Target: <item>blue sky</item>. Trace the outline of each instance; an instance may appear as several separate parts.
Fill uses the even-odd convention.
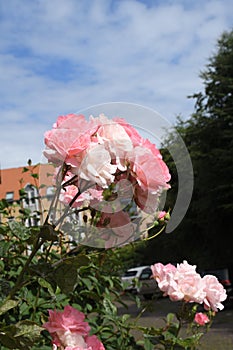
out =
[[[138,104],[157,111],[172,124],[179,113],[186,119],[192,112],[194,102],[186,97],[201,90],[202,84],[199,73],[215,50],[216,41],[224,30],[230,30],[233,26],[233,0],[215,0],[197,1],[180,0],[176,1],[130,0],[34,0],[7,0],[0,3],[0,97],[1,116],[0,121],[0,160],[2,168],[6,168],[25,165],[29,157],[35,164],[41,160],[44,132],[51,128],[58,115],[76,112],[98,104],[121,101]],[[150,131],[152,119],[143,117],[138,123]]]

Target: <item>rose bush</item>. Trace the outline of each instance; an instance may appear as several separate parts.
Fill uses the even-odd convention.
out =
[[[48,349],[58,350],[114,350],[122,349],[133,350],[152,350],[158,345],[164,349],[195,349],[203,332],[198,331],[210,324],[215,313],[222,309],[226,294],[214,276],[201,277],[196,271],[196,267],[190,265],[185,261],[177,265],[156,263],[151,267],[159,288],[173,301],[182,301],[181,311],[175,315],[168,314],[165,328],[142,327],[130,319],[130,315],[119,316],[116,303],[122,303],[123,288],[119,273],[124,270],[122,247],[130,242],[136,244],[140,243],[140,238],[150,239],[162,232],[170,216],[169,211],[161,210],[159,203],[163,192],[169,189],[170,173],[155,145],[141,137],[137,131],[122,118],[109,119],[103,115],[87,120],[81,115],[70,114],[58,117],[51,130],[45,132],[45,145],[44,156],[56,167],[53,176],[54,196],[44,222],[38,227],[25,227],[24,222],[33,214],[21,206],[18,221],[6,221],[1,227],[0,287],[2,292],[0,296],[0,350],[11,349],[29,350]],[[5,200],[0,205],[0,213],[9,219],[13,210]],[[185,338],[180,336],[180,329],[187,323],[191,334]],[[132,334],[132,329],[142,332],[142,338],[137,341]],[[152,221],[143,228],[139,224],[152,214]],[[157,230],[153,236],[148,236],[147,230],[153,226]],[[197,312],[197,305],[204,305],[206,313]],[[64,204],[63,211],[57,210],[59,200]],[[35,180],[38,176],[32,170],[31,177]],[[22,190],[21,205],[25,195]],[[141,300],[136,297],[138,305]],[[24,171],[31,171],[25,167]]]

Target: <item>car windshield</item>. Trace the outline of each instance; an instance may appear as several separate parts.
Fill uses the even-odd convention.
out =
[[[124,275],[124,277],[131,277],[136,276],[137,272],[138,271],[132,270],[134,271],[126,271]]]

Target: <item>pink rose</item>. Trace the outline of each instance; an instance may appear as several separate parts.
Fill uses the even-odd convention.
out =
[[[133,127],[120,118],[116,118],[112,120],[101,114],[98,118],[90,117],[88,122],[83,115],[70,114],[66,116],[60,116],[54,124],[52,130],[45,132],[45,141],[46,147],[44,154],[50,162],[60,165],[64,162],[70,166],[70,173],[77,176],[77,184],[72,183],[71,185],[80,186],[84,184],[86,189],[89,182],[98,186],[102,189],[108,188],[114,182],[117,184],[119,176],[125,175],[127,181],[131,182],[132,192],[132,196],[136,204],[143,210],[148,213],[154,213],[157,209],[159,199],[163,190],[167,190],[170,186],[168,184],[170,177],[168,169],[158,149],[148,140],[143,139]],[[61,199],[66,203],[71,196],[71,192],[61,194]],[[78,206],[82,202],[81,197],[73,204]],[[72,192],[76,191],[73,187]]]
[[[87,350],[90,348],[92,350],[105,350],[105,348],[98,338],[94,335],[90,336],[87,336],[85,339],[86,343],[88,347],[88,349]]]
[[[168,290],[168,294],[171,300],[175,301],[179,300],[183,300],[189,302],[195,302],[200,304],[204,301],[205,295],[203,282],[201,277],[196,271],[196,266],[188,264],[185,260],[182,264],[177,264],[177,268],[175,273],[173,277],[174,280],[171,284]]]
[[[63,350],[105,350],[103,345],[95,335],[91,336],[89,335],[90,327],[87,322],[84,321],[85,317],[83,313],[72,307],[68,305],[69,306],[65,306],[64,311],[57,311],[49,310],[49,321],[42,325],[51,334],[53,342],[53,350],[56,350],[59,346]]]
[[[53,333],[59,331],[67,331],[76,332],[82,335],[87,335],[90,330],[88,323],[84,321],[85,317],[85,315],[81,312],[74,308],[68,305],[64,307],[64,311],[49,310],[49,320],[42,326],[45,328],[51,333]]]
[[[222,310],[224,307],[222,303],[227,297],[226,291],[223,286],[214,275],[205,275],[203,278],[204,286],[204,290],[206,294],[206,296],[204,300],[204,308],[207,310],[211,309],[214,311]]]
[[[106,188],[114,181],[115,177],[114,175],[117,169],[117,166],[111,163],[111,157],[109,152],[105,148],[103,144],[97,144],[87,150],[78,170],[77,169],[77,173],[81,179],[95,183],[103,188]]]
[[[210,320],[206,314],[199,312],[200,313],[196,313],[194,319],[194,321],[198,324],[202,326],[205,325],[205,324],[210,322]]]
[[[61,345],[61,344],[66,346],[71,345],[66,342],[70,342],[74,345],[75,342],[82,346],[86,344],[85,343],[82,336],[86,336],[90,330],[90,327],[87,322],[84,321],[85,315],[81,312],[68,305],[64,307],[64,311],[49,310],[49,317],[48,321],[42,326],[52,335],[53,341],[56,345]]]
[[[162,189],[167,189],[170,187],[167,183],[168,179],[166,166],[164,162],[158,157],[153,154],[150,149],[143,146],[136,146],[131,154],[128,155],[132,175],[135,177],[139,185],[144,191],[148,190],[152,192],[156,192]]]
[[[87,205],[91,205],[96,203],[102,200],[103,198],[102,194],[103,190],[98,190],[94,188],[90,188],[79,195],[75,201],[72,206],[74,208],[80,208],[83,204]],[[62,190],[59,197],[60,201],[66,205],[68,205],[78,192],[78,188],[74,185],[70,185],[65,188],[65,190]]]
[[[167,213],[166,211],[160,211],[158,215],[158,219],[160,220],[164,218]]]
[[[139,134],[134,127],[127,123],[123,118],[116,117],[112,119],[123,127],[130,138],[133,144],[133,146],[137,146],[141,144],[142,140],[142,138]]]
[[[111,156],[112,162],[116,164],[119,170],[124,171],[127,169],[126,162],[126,154],[132,151],[133,147],[132,141],[127,133],[123,127],[118,123],[112,120],[110,120],[105,116],[102,113],[99,118],[95,118],[95,120],[99,121],[99,127],[97,132],[97,136],[98,142],[104,145],[105,149],[109,152]]]
[[[170,264],[163,265],[162,263],[157,263],[151,266],[152,274],[153,278],[155,278],[161,291],[165,292],[164,293],[164,296],[166,296],[168,292],[168,290],[173,280],[173,275],[174,275],[176,271],[176,267],[174,265]]]
[[[82,158],[82,153],[89,145],[92,141],[92,137],[95,133],[97,129],[97,125],[92,122],[88,122],[83,115],[79,115],[69,114],[71,115],[63,116],[59,117],[52,130],[47,131],[45,134],[45,145],[47,146],[43,154],[48,158],[49,161],[59,164],[75,156],[77,159],[77,155]]]
[[[85,349],[82,347],[82,348],[79,346],[74,346],[76,347],[67,346],[69,347],[65,347],[64,350],[90,350],[94,350],[90,347],[86,348],[85,346]]]

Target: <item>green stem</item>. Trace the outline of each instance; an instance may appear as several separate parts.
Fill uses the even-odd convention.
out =
[[[159,235],[161,233],[162,233],[165,228],[165,224],[159,231],[152,236],[142,239],[146,241],[147,241],[152,239]],[[148,230],[151,228],[146,229]],[[144,230],[143,232],[145,232]],[[153,229],[153,226],[152,227]]]
[[[32,260],[44,242],[44,239],[40,240],[40,236],[38,234],[38,237],[34,245],[33,249],[26,262],[22,269],[14,286],[8,296],[7,299],[12,299],[15,295],[17,291],[21,288],[23,280],[24,275],[28,268]]]

